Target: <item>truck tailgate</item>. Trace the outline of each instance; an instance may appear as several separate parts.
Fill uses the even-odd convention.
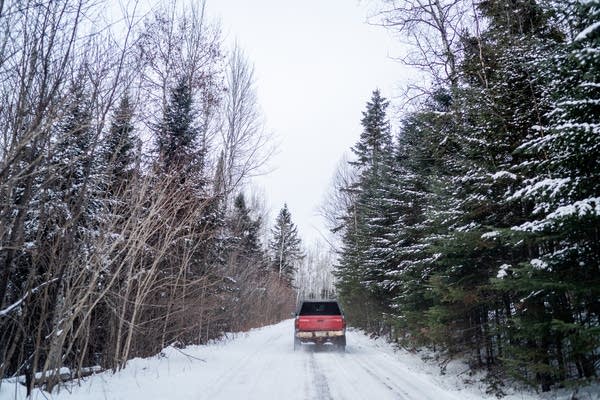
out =
[[[319,316],[299,316],[297,324],[298,330],[303,331],[329,331],[340,330],[344,329],[344,324],[342,316],[335,316],[321,315]]]

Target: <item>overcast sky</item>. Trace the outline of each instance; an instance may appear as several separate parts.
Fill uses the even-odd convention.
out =
[[[310,243],[326,232],[322,220],[316,213],[327,191],[339,160],[360,137],[362,112],[374,89],[379,88],[387,98],[397,95],[395,90],[406,77],[405,68],[389,57],[398,55],[398,44],[384,28],[366,24],[367,12],[365,5],[355,0],[207,0],[208,13],[213,17],[220,19],[226,41],[230,44],[237,40],[255,67],[259,101],[270,131],[274,132],[279,142],[279,152],[270,161],[273,172],[256,179],[256,184],[263,188],[274,217],[286,201],[304,241]]]

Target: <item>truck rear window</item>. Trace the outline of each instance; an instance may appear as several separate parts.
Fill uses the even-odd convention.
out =
[[[341,313],[337,303],[335,302],[306,302],[302,304],[302,306],[299,315],[341,315]]]

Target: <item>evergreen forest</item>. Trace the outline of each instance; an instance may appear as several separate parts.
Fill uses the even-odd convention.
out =
[[[502,394],[500,383],[506,377],[517,378],[544,391],[574,382],[597,380],[600,363],[600,50],[600,2],[596,1],[487,0],[479,1],[384,1],[377,19],[412,43],[415,51],[403,60],[421,71],[429,83],[418,87],[411,103],[400,111],[391,109],[389,101],[375,89],[360,120],[363,131],[335,184],[342,210],[329,213],[330,224],[340,243],[336,272],[338,293],[352,324],[415,349],[428,345],[447,358],[460,357],[467,359],[472,369],[486,369],[491,390]],[[390,121],[399,121],[393,130]]]

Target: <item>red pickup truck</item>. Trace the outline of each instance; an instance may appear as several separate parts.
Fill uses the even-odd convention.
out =
[[[301,301],[295,316],[294,350],[298,349],[302,343],[310,342],[319,345],[326,343],[331,343],[337,346],[341,351],[345,351],[346,341],[346,322],[338,302],[334,300],[311,301]]]

